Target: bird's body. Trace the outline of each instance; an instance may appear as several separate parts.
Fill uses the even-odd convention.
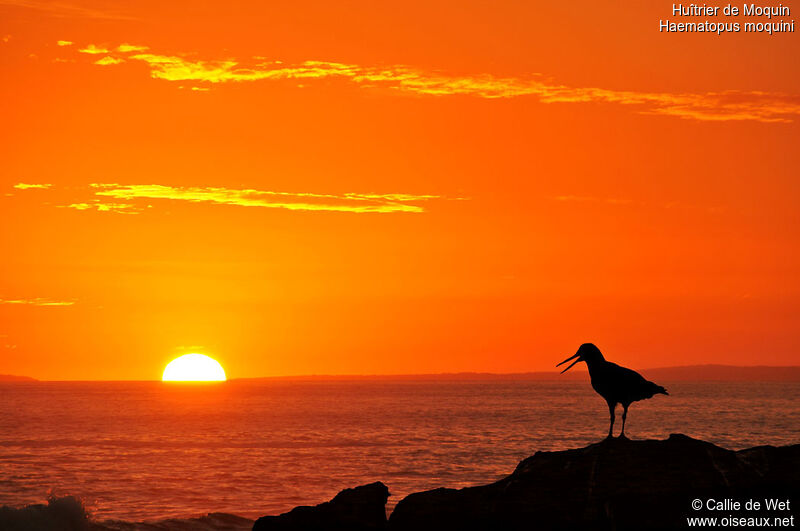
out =
[[[612,437],[616,404],[622,404],[624,409],[622,417],[623,423],[620,437],[624,437],[624,428],[628,408],[632,402],[650,398],[656,394],[668,394],[665,388],[647,380],[634,371],[611,362],[606,361],[599,349],[591,343],[581,345],[576,354],[560,363],[557,366],[576,358],[578,358],[561,373],[565,372],[581,360],[587,363],[593,389],[605,399],[609,407],[610,417],[609,437]]]

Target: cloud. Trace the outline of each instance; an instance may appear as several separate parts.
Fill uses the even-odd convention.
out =
[[[134,20],[134,18],[124,14],[107,10],[101,10],[84,7],[71,3],[35,0],[0,0],[0,5],[23,8],[27,8],[37,10],[54,17],[69,17],[98,19],[121,20]]]
[[[96,210],[100,212],[111,212],[129,214],[135,214],[143,209],[136,206],[137,205],[122,203],[109,203],[93,200],[91,202],[75,203],[59,206],[59,208],[69,208],[79,210]]]
[[[337,76],[356,79],[360,74],[359,67],[340,63],[308,61],[295,66],[283,67],[281,62],[261,63],[249,68],[239,67],[239,62],[232,60],[212,61],[188,60],[181,57],[151,54],[135,54],[130,59],[146,62],[150,66],[152,78],[173,81],[197,81],[215,83],[287,79],[304,79],[323,78]]]
[[[63,47],[67,46],[71,46],[73,43],[72,41],[62,40],[58,40],[57,43],[58,46]]]
[[[360,193],[350,192],[335,194],[304,192],[289,192],[218,187],[179,187],[156,184],[140,184],[126,185],[111,183],[93,183],[81,194],[73,197],[71,202],[55,206],[82,211],[92,211],[128,214],[137,214],[154,207],[153,202],[175,201],[246,207],[252,207],[301,211],[367,213],[420,213],[425,211],[424,203],[445,198],[437,195],[397,193]],[[52,185],[20,184],[16,188],[50,188]],[[74,194],[74,187],[69,190]],[[452,198],[460,200],[465,198]]]
[[[94,64],[106,66],[104,65],[115,65],[124,62],[124,60],[110,56],[106,56],[94,62]]]
[[[142,46],[134,45],[126,43],[122,43],[117,47],[117,51],[123,53],[134,52],[145,51],[149,49],[147,46]]]
[[[14,188],[22,190],[31,189],[49,189],[54,185],[45,183],[37,184],[20,183],[13,185],[13,189]]]
[[[502,99],[530,97],[547,104],[603,103],[634,107],[640,113],[669,116],[702,121],[728,121],[793,122],[800,114],[800,96],[779,93],[730,91],[698,93],[674,93],[616,90],[593,87],[574,87],[558,84],[537,74],[526,78],[496,76],[489,74],[460,76],[425,71],[402,65],[375,67],[324,61],[306,61],[291,65],[259,58],[246,62],[228,58],[215,60],[190,58],[183,55],[167,55],[152,53],[132,53],[127,59],[147,63],[151,78],[173,82],[193,82],[207,85],[191,89],[200,90],[220,84],[264,81],[340,79],[368,89],[381,88],[412,95],[437,97],[460,96],[488,99]],[[123,43],[117,50],[137,52],[148,47]],[[91,45],[84,50],[98,50],[90,53],[104,53],[105,49]]]
[[[92,55],[97,54],[104,54],[110,52],[107,48],[103,46],[99,46],[92,44],[90,44],[84,48],[77,50],[81,53],[90,54]]]
[[[235,189],[219,187],[176,187],[154,184],[141,185],[92,184],[96,195],[127,201],[144,200],[168,200],[225,205],[306,211],[366,213],[394,213],[398,212],[415,213],[425,212],[418,203],[440,198],[439,196],[427,195],[393,194],[361,194],[357,193],[331,194],[281,192],[249,189]]]
[[[20,305],[43,306],[71,306],[75,304],[75,301],[62,301],[43,298],[32,298],[30,299],[0,299],[0,304],[11,305]]]

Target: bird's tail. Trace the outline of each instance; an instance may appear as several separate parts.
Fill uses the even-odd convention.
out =
[[[669,395],[669,394],[665,388],[656,384],[653,382],[647,381],[649,394],[648,398],[656,394],[660,394]]]

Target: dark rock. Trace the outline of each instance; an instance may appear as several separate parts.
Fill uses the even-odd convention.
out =
[[[388,488],[380,481],[366,485],[341,491],[330,501],[314,506],[301,506],[278,516],[265,516],[258,519],[253,526],[253,531],[371,531],[386,529],[387,523],[385,507],[389,494]]]
[[[53,497],[48,498],[48,504],[34,504],[19,508],[15,508],[4,506],[0,507],[0,531],[87,531],[89,527],[89,521],[87,513],[81,500],[73,496]]]
[[[736,500],[743,504],[750,498],[779,497],[800,504],[800,445],[781,447],[759,447],[735,452],[682,435],[673,435],[667,440],[632,441],[625,439],[611,439],[579,449],[554,452],[539,452],[521,462],[511,475],[493,484],[456,490],[443,488],[409,495],[398,503],[389,520],[390,531],[461,530],[492,530],[585,529],[602,530],[687,529],[687,517],[738,517],[793,516],[787,511],[766,511],[692,510],[691,503],[696,499]]]

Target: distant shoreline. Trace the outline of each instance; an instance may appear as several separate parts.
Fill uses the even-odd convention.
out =
[[[361,375],[305,375],[235,378],[230,381],[339,381],[343,380],[364,381],[370,380],[425,381],[539,381],[567,381],[584,380],[588,377],[586,371],[575,370],[565,374],[555,371],[543,371],[516,373],[494,373],[470,372],[423,374]],[[646,369],[639,371],[648,378],[675,381],[735,381],[800,382],[800,366],[734,366],[710,364]]]
[[[0,374],[0,382],[35,382],[40,380],[27,376],[22,376],[12,375]]]
[[[340,375],[328,374],[295,375],[229,378],[230,382],[281,381],[293,382],[334,381],[570,381],[585,381],[588,377],[585,370],[576,369],[565,374],[555,371],[538,371],[515,373],[463,372],[416,374],[344,374]],[[698,365],[654,368],[639,370],[645,377],[654,381],[765,382],[800,382],[800,366],[741,366],[708,364]],[[0,375],[0,383],[11,382],[134,382],[138,381],[155,382],[161,380],[42,380],[27,376]]]

